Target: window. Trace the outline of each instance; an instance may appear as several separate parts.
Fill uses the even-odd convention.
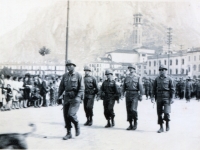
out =
[[[149,66],[151,66],[151,61],[149,61]]]
[[[196,65],[193,66],[194,71],[196,71]]]
[[[178,59],[176,59],[176,65],[178,65]]]
[[[199,56],[199,61],[200,59],[200,54]]]
[[[172,60],[170,60],[170,65],[172,65]]]
[[[198,71],[200,72],[200,63],[199,65],[198,69],[199,67]]]
[[[154,74],[156,74],[156,70],[154,70]]]
[[[190,67],[188,67],[188,71],[190,72]]]
[[[142,54],[143,57],[147,55],[146,54]]]
[[[184,74],[184,69],[181,69],[181,74]]]
[[[194,56],[194,61],[196,61],[196,56]]]
[[[156,66],[156,61],[154,61],[154,66]]]
[[[178,74],[178,69],[176,69],[176,74]]]
[[[170,69],[170,74],[172,74],[172,69]]]
[[[144,66],[144,69],[146,69],[146,66]]]
[[[161,60],[159,60],[159,65],[161,65]]]
[[[166,60],[164,60],[164,65],[166,65]]]
[[[151,70],[149,70],[149,74],[151,74]]]
[[[182,65],[184,65],[184,59],[182,59]]]

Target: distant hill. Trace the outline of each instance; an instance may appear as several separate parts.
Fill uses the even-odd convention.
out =
[[[70,3],[69,40],[69,58],[74,60],[81,66],[89,62],[94,60],[97,56],[102,55],[106,52],[118,49],[133,49],[133,14],[138,11],[138,5],[133,2],[92,2],[88,1],[84,2],[79,2],[75,1]],[[67,3],[62,1],[46,9],[30,12],[29,16],[25,22],[4,36],[0,37],[0,52],[1,50],[0,60],[8,60],[19,61],[23,60],[28,61],[42,61],[43,57],[39,55],[38,50],[43,46],[45,46],[51,50],[51,54],[46,56],[45,60],[61,61],[64,65],[65,49],[66,21]],[[200,11],[192,4],[189,8],[189,3],[162,3],[142,2],[144,3],[139,3],[140,7],[139,9],[143,16],[143,45],[147,47],[159,50],[165,44],[166,38],[166,28],[170,26],[174,29],[173,42],[177,50],[181,43],[186,48],[190,46],[198,46],[200,39],[200,28],[196,27],[200,24],[200,20],[197,11]],[[192,10],[191,7],[195,7]]]

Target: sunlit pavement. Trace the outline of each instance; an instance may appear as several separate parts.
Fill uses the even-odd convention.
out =
[[[129,125],[126,119],[126,114],[125,101],[120,101],[119,105],[116,103],[114,108],[116,116],[115,119],[115,127],[109,128],[104,128],[107,122],[106,121],[103,114],[103,101],[95,101],[94,108],[93,126],[83,126],[86,120],[83,108],[83,104],[80,105],[78,116],[81,127],[81,132],[80,136],[76,137],[74,127],[72,130],[73,138],[63,142],[62,137],[66,135],[66,130],[64,127],[64,123],[62,111],[62,106],[35,108],[32,107],[24,109],[0,112],[0,133],[7,133],[14,132],[23,133],[28,132],[32,129],[27,125],[30,123],[35,123],[38,129],[31,136],[27,137],[27,141],[29,149],[80,149],[97,150],[95,149],[104,150],[115,150],[117,149],[122,150],[126,149],[129,150],[133,149],[135,150],[142,149],[153,150],[157,149],[162,150],[200,150],[200,102],[193,99],[188,103],[184,100],[180,100],[176,99],[172,107],[171,119],[169,132],[159,133],[155,132],[160,128],[157,123],[156,104],[154,107],[150,100],[146,100],[143,96],[143,101],[139,102],[138,111],[138,115],[139,117],[137,130],[127,131],[126,129]]]

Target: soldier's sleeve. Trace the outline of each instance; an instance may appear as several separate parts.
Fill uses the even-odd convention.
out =
[[[58,97],[60,97],[63,93],[65,89],[64,84],[64,74],[60,83],[58,93]]]
[[[97,83],[97,81],[93,76],[93,83],[95,90],[95,94],[99,95],[98,94],[99,90],[99,87]]]
[[[124,96],[125,92],[125,80],[124,80],[122,85],[121,92],[122,92],[122,96]]]
[[[138,81],[139,80],[138,84],[139,82],[139,87],[140,95],[143,95],[143,90],[142,81],[140,77],[139,77]]]
[[[155,96],[155,100],[157,100],[156,91],[157,85],[157,81],[156,83],[157,77],[152,84],[152,91],[151,98],[152,100]]]
[[[174,99],[175,93],[175,86],[174,82],[170,77],[170,98],[173,99]]]
[[[80,97],[82,97],[83,96],[85,87],[84,86],[84,82],[81,74],[78,74],[78,92],[77,96]]]

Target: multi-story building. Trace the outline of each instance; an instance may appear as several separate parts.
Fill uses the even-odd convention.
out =
[[[9,68],[9,70],[10,68],[12,73],[21,73],[26,74],[24,73],[37,74],[56,74],[61,75],[65,73],[65,66],[60,64],[54,64],[52,63],[48,65],[41,64],[21,63],[3,63],[1,64],[0,65],[0,70],[1,70],[5,67]]]

